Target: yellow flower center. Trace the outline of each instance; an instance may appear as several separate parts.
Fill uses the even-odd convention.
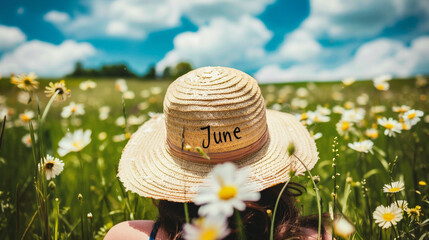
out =
[[[81,141],[73,141],[72,145],[77,148],[80,149],[81,149],[81,143],[82,145]]]
[[[385,88],[384,84],[377,84],[376,88],[379,90],[384,90]]]
[[[216,230],[212,228],[211,228],[204,230],[200,236],[199,240],[216,240],[217,238]]]
[[[235,186],[225,185],[224,184],[218,193],[219,198],[223,200],[228,200],[235,197],[237,193],[237,190]]]
[[[31,119],[25,114],[22,114],[21,116],[21,120],[25,122],[27,122]]]
[[[387,125],[386,123],[384,127],[390,130],[391,129],[395,126],[391,123],[387,123]]]
[[[400,191],[400,188],[398,187],[393,187],[389,189],[389,192],[393,192],[392,193]]]
[[[414,119],[416,115],[416,113],[414,112],[408,115],[408,119]]]
[[[419,185],[424,186],[426,186],[427,185],[425,181],[419,181]]]
[[[74,106],[71,108],[71,112],[75,112],[77,108]]]
[[[348,130],[350,126],[349,122],[343,122],[341,126],[341,128],[344,132],[344,130]]]
[[[301,116],[301,120],[306,120],[308,118],[307,113],[302,113]]]
[[[393,220],[395,216],[391,213],[384,213],[382,217],[383,217],[383,220],[388,221],[389,221]]]

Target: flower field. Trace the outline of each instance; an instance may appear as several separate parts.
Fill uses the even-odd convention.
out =
[[[138,127],[156,113],[162,112],[163,97],[170,81],[155,81],[103,79],[92,81],[85,79],[38,79],[31,75],[0,80],[0,121],[4,126],[0,148],[0,239],[101,239],[113,225],[124,220],[141,219],[156,219],[157,211],[152,201],[126,191],[116,176],[118,163],[124,146],[129,138]],[[341,224],[332,224],[336,239],[429,239],[429,114],[429,80],[422,76],[409,79],[392,79],[388,76],[381,76],[373,80],[355,82],[351,79],[346,79],[342,82],[278,84],[261,86],[267,108],[291,113],[305,125],[316,141],[320,158],[318,163],[311,171],[312,176],[294,176],[291,181],[305,185],[308,191],[296,199],[297,205],[303,215],[318,214],[317,198],[314,183],[320,194],[322,212],[335,217],[335,223],[346,217],[355,227],[349,233],[342,231]]]

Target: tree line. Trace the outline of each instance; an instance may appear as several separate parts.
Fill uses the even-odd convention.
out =
[[[192,70],[193,69],[190,63],[186,62],[180,62],[173,67],[166,67],[163,72],[161,76],[157,76],[156,73],[155,65],[151,65],[147,71],[143,74],[139,75],[132,71],[125,63],[113,64],[109,64],[103,65],[99,68],[85,68],[81,62],[77,62],[73,71],[65,77],[89,77],[94,78],[98,77],[123,78],[130,78],[153,79],[174,79]]]

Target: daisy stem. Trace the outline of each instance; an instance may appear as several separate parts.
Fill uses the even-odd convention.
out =
[[[187,202],[184,203],[184,207],[185,217],[186,223],[187,223],[191,222],[189,220],[189,215],[188,206]]]
[[[44,109],[41,119],[41,121],[39,122],[44,123],[47,113],[48,113],[51,106],[56,97],[59,93],[59,90],[57,90],[52,96],[49,101],[45,108],[45,111]]]
[[[238,239],[241,240],[245,240],[246,238],[244,232],[243,225],[240,214],[238,210],[234,210],[234,214],[235,216],[236,222],[238,229],[238,236],[239,234]]]
[[[55,199],[55,206],[56,204],[55,209],[55,222],[54,235],[54,239],[57,240],[58,238],[58,227],[59,211],[59,200],[57,199]]]
[[[313,184],[314,189],[316,193],[317,202],[318,212],[318,234],[317,239],[321,239],[321,226],[322,220],[321,205],[320,201],[321,201],[318,187],[317,186],[313,179],[313,177],[311,173],[307,167],[302,161],[296,154],[293,154],[297,159],[304,167],[310,176],[311,180]]]
[[[270,234],[270,240],[272,240],[274,239],[273,234],[274,236],[274,228],[275,218],[279,201],[290,180],[290,178],[284,185],[280,192],[278,196],[274,207],[271,221]]]
[[[395,234],[396,238],[394,239],[400,239],[400,236],[398,231],[395,225],[393,225],[393,227]]]

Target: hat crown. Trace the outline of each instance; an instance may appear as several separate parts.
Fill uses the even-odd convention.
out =
[[[267,133],[266,113],[264,101],[260,89],[256,80],[250,76],[236,69],[221,67],[204,67],[192,71],[178,78],[169,87],[164,98],[164,109],[167,137],[167,142],[175,148],[197,153],[196,147],[201,147],[206,154],[230,152],[246,148],[260,141]]]

